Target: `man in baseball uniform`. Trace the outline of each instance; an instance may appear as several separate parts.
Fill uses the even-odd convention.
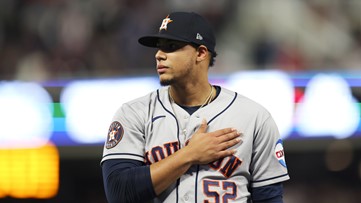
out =
[[[122,202],[217,203],[246,202],[282,202],[283,191],[282,182],[289,179],[282,144],[276,124],[267,110],[253,101],[233,91],[209,83],[208,68],[214,64],[216,40],[212,29],[205,19],[196,13],[175,12],[168,15],[161,23],[157,34],[140,38],[139,43],[146,46],[158,48],[155,57],[157,64],[156,68],[162,88],[122,105],[116,112],[108,132],[101,161],[106,198],[110,202]]]

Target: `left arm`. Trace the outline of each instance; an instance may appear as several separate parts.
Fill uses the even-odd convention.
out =
[[[278,183],[270,185],[254,188],[252,189],[251,194],[253,195],[251,195],[253,202],[254,203],[283,203],[283,187],[282,183]]]
[[[257,131],[254,138],[253,161],[251,164],[251,172],[252,176],[251,183],[251,197],[254,203],[283,203],[283,187],[282,182],[289,179],[287,168],[284,155],[283,145],[276,124],[271,116],[267,116],[263,123]]]

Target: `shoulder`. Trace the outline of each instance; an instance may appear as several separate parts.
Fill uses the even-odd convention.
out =
[[[155,105],[158,101],[161,101],[167,98],[168,87],[162,87],[160,88],[155,90],[145,95],[131,100],[127,102],[122,104],[121,107],[123,109],[132,109],[136,111],[140,111],[149,109],[150,108]]]
[[[258,113],[262,113],[268,115],[269,115],[269,113],[267,109],[262,105],[252,99],[237,92],[230,90],[226,88],[222,87],[221,90],[221,94],[219,94],[223,97],[228,97],[229,99],[233,98],[235,107],[240,108],[247,111],[247,112]]]
[[[153,90],[155,91],[149,92],[149,93],[137,98],[132,99],[124,103],[120,104],[120,105],[113,116],[113,120],[122,120],[123,118],[123,122],[125,122],[124,120],[130,121],[133,123],[136,121],[143,123],[145,122],[151,110],[151,108],[154,108],[154,104],[157,100],[157,94],[158,90]]]
[[[133,99],[132,99],[127,102],[122,105],[124,106],[146,106],[150,103],[154,102],[157,98],[157,94],[158,90],[155,90],[143,96]]]

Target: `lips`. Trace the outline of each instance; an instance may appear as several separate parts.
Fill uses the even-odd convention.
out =
[[[160,74],[164,73],[168,67],[163,65],[157,65],[157,72]]]

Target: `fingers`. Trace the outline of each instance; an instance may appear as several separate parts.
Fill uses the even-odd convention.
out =
[[[236,145],[237,144],[243,142],[241,138],[240,139],[241,133],[236,130],[238,129],[232,128],[226,128],[207,133],[206,132],[208,127],[207,121],[204,118],[199,128],[196,133],[197,134],[201,134],[205,133],[209,136],[215,138],[217,144],[219,148],[219,149],[224,150]]]
[[[223,142],[235,139],[235,138],[239,139],[238,137],[242,136],[241,135],[241,133],[236,130],[238,129],[231,128],[228,128],[219,130],[213,132],[213,135],[218,138],[220,142]]]
[[[234,139],[240,136],[242,134],[236,130],[238,129],[232,128],[225,128],[223,129],[217,130],[213,132],[209,132],[208,135],[216,137],[219,137],[219,141],[222,142],[223,142]],[[204,118],[199,128],[196,133],[206,133],[208,126],[207,122]],[[239,141],[241,140],[237,139],[239,143]]]
[[[219,144],[218,146],[221,151],[228,149],[238,144],[240,144],[244,141],[241,138],[242,134],[235,129],[231,128],[232,129],[224,129],[216,133],[221,133],[216,135],[219,142]],[[231,155],[232,154],[236,152],[235,151],[230,150]]]
[[[220,150],[225,150],[230,148],[238,144],[242,144],[243,143],[242,138],[241,140],[238,136],[237,138],[231,139],[231,140],[220,143],[219,148],[220,146]]]
[[[231,156],[237,152],[237,150],[233,149],[229,149],[231,150],[225,150],[218,153],[218,157],[221,158],[229,156]]]
[[[196,133],[205,133],[208,127],[207,122],[205,119],[203,119],[201,124],[199,128]]]
[[[194,164],[206,164],[224,157],[234,155],[236,152],[237,145],[243,142],[241,138],[241,133],[237,129],[233,128],[226,128],[210,132],[207,132],[208,128],[207,120],[203,119],[201,124],[196,132],[192,137],[188,145],[187,146],[194,156]]]
[[[223,129],[217,130],[211,133],[213,134],[213,135],[217,137],[222,136],[228,134],[237,133],[237,129],[233,128],[225,128]]]
[[[209,133],[217,137],[219,136],[223,136],[223,135],[232,133],[237,132],[237,130],[233,128],[226,128],[222,129]],[[205,133],[207,131],[208,125],[206,119],[202,119],[202,122],[199,128],[196,132],[197,133]]]

